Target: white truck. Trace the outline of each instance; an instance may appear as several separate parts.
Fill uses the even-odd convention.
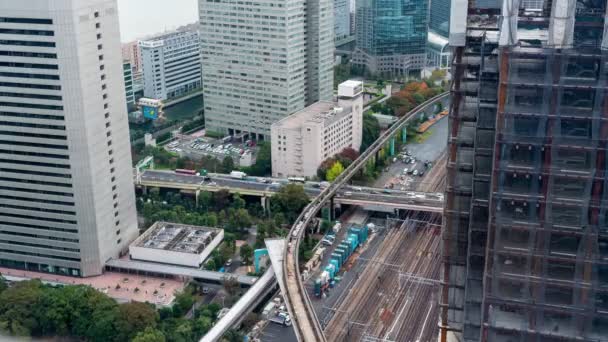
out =
[[[290,317],[287,315],[279,315],[269,319],[269,321],[278,324],[283,325],[288,327],[292,325],[292,323]]]
[[[231,171],[230,176],[231,178],[236,179],[241,179],[241,180],[248,176],[247,175],[247,174],[243,172],[239,171]]]

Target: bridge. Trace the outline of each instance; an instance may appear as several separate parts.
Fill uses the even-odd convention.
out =
[[[235,179],[223,174],[211,174],[208,178],[204,177],[178,174],[172,171],[145,170],[138,178],[137,182],[140,186],[176,189],[193,192],[198,196],[200,191],[216,192],[222,190],[245,195],[261,197],[263,207],[267,208],[267,200],[280,189],[282,185],[287,184],[289,180],[251,177],[244,179]],[[333,200],[333,204],[357,205],[375,211],[393,212],[394,209],[417,210],[441,213],[443,208],[443,193],[427,193],[411,191],[404,191],[353,186],[345,185],[337,193]],[[305,182],[304,187],[306,194],[313,199],[319,196],[322,191],[320,182]]]
[[[311,221],[324,206],[329,203],[340,193],[343,186],[366,165],[367,161],[382,149],[393,137],[401,129],[413,118],[447,97],[450,92],[445,92],[429,100],[418,106],[401,118],[383,134],[356,160],[326,188],[320,192],[302,212],[290,230],[288,247],[284,250],[283,265],[283,284],[282,288],[287,306],[292,318],[293,326],[299,341],[312,342],[327,342],[318,318],[302,282],[302,278],[299,268],[299,246],[304,236],[307,227]]]

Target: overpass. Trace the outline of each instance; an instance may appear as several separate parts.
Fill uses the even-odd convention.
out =
[[[287,306],[292,318],[293,326],[299,341],[312,342],[327,342],[318,318],[303,283],[299,267],[299,246],[303,238],[308,225],[326,203],[330,202],[340,193],[341,189],[378,151],[386,145],[389,140],[413,118],[438,102],[443,101],[450,93],[445,92],[429,100],[418,106],[401,118],[383,134],[356,160],[310,203],[299,216],[290,230],[288,248],[284,251],[283,264],[283,275],[282,288]]]
[[[246,179],[232,179],[228,175],[216,174],[211,175],[209,180],[204,177],[179,174],[169,171],[145,170],[136,182],[141,186],[148,187],[169,188],[190,191],[198,195],[199,191],[207,191],[214,192],[222,190],[245,195],[262,197],[262,206],[266,208],[268,198],[277,192],[283,184],[289,183],[284,179],[266,179],[272,183],[266,183],[260,179],[253,177]],[[353,186],[345,185],[337,193],[333,200],[334,204],[358,205],[367,208],[378,208],[374,211],[391,211],[395,209],[420,210],[441,213],[443,208],[443,193],[426,193],[411,191],[404,191]],[[322,191],[320,183],[307,181],[304,185],[305,192],[313,199],[319,196]]]

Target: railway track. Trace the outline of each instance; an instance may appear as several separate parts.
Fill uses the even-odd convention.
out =
[[[296,335],[300,341],[321,342],[326,341],[321,325],[303,284],[299,266],[299,259],[298,252],[300,243],[311,220],[332,197],[336,195],[339,189],[359,171],[367,162],[378,151],[410,120],[420,113],[448,96],[450,92],[445,92],[425,102],[409,112],[386,131],[341,174],[306,207],[296,220],[289,233],[289,241],[283,257],[283,279],[286,286],[284,295],[288,309],[291,315]]]
[[[368,263],[354,287],[344,301],[334,311],[334,315],[325,330],[328,341],[416,341],[423,342],[436,340],[438,331],[435,321],[438,316],[437,296],[440,267],[440,241],[439,228],[441,224],[441,215],[421,212],[410,212],[406,220],[388,233],[372,260],[358,260]],[[420,191],[442,191],[445,186],[445,171],[446,155],[442,154],[434,166],[419,185]]]

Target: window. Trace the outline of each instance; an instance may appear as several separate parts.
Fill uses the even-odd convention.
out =
[[[110,141],[112,140],[108,141],[107,145],[110,146],[112,145],[112,141]]]
[[[106,134],[107,137],[110,137],[111,135],[111,131],[108,131]]]
[[[105,74],[102,74],[100,77],[100,78],[102,81],[105,80],[106,77]]]
[[[102,44],[98,44],[97,48],[99,49],[97,50],[102,50],[103,46]]]
[[[100,27],[100,23],[96,23],[95,26],[98,30]]]
[[[116,233],[116,235],[120,235],[120,230],[117,230]]]
[[[116,220],[118,221],[115,221],[115,225],[118,226],[120,224],[120,220]]]
[[[106,90],[107,87],[106,84],[102,84],[101,90],[102,88],[102,90]]]
[[[107,109],[108,108],[108,104],[106,103],[104,103],[104,109]]]
[[[105,126],[106,124],[106,128],[109,127],[110,127],[110,123],[108,122],[106,122]]]
[[[105,113],[104,116],[106,119],[109,118],[109,113]]]
[[[94,17],[97,18],[99,17],[99,12],[97,11],[95,12],[94,13]]]
[[[96,35],[98,40],[102,38],[102,35],[99,33]]]
[[[117,242],[117,244],[120,244],[121,243],[121,239],[118,239]]]
[[[105,67],[103,64],[99,66],[99,70],[102,71],[106,68]]]

